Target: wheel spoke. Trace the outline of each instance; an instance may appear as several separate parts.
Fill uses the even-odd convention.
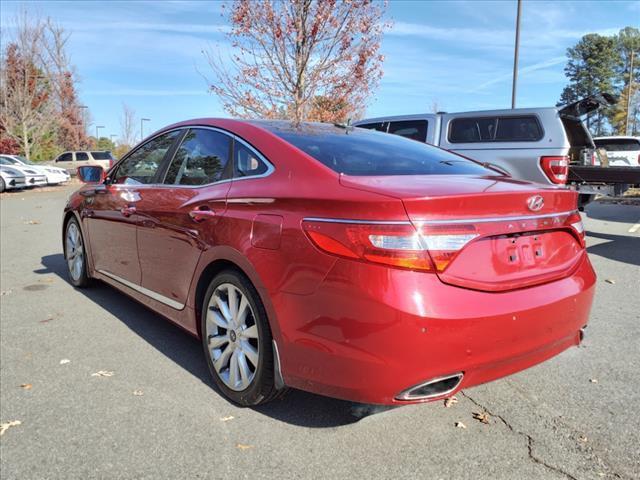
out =
[[[229,338],[228,335],[218,335],[216,336],[210,336],[208,340],[209,346],[212,349],[217,349],[221,347],[223,345],[229,342]]]
[[[241,351],[238,351],[237,357],[237,361],[239,369],[241,381],[241,385],[243,389],[249,386],[251,373],[248,366],[245,354]]]
[[[257,368],[258,364],[258,351],[247,341],[240,341],[240,345],[243,352],[251,363]]]
[[[252,325],[252,326],[242,330],[241,335],[244,338],[250,338],[257,339],[258,337],[258,332],[257,327],[256,325]]]
[[[236,325],[239,327],[245,325],[246,321],[247,314],[249,313],[249,305],[246,296],[242,295],[241,298],[240,305],[239,305],[236,317]]]
[[[223,317],[220,313],[213,309],[209,308],[207,319],[207,323],[215,324],[220,327],[225,329],[229,329],[229,324],[226,318]],[[211,325],[212,329],[213,331],[213,325]]]
[[[238,379],[239,375],[238,360],[238,355],[239,351],[235,349],[231,355],[229,366],[229,381],[232,387],[237,387]]]
[[[232,352],[232,348],[228,345],[222,352],[219,357],[215,360],[214,365],[215,370],[219,373],[221,373],[222,368],[226,367],[230,356]]]
[[[228,303],[229,313],[235,324],[238,310],[238,291],[233,286],[229,285],[227,289]]]
[[[230,312],[229,307],[225,301],[218,295],[214,294],[215,298],[215,301],[218,308],[228,323],[232,320],[232,316]]]
[[[80,277],[82,265],[82,259],[80,256],[76,256],[73,260],[73,262],[74,278],[78,279]]]

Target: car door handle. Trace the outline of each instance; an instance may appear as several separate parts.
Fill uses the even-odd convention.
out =
[[[121,214],[126,217],[128,217],[136,213],[136,209],[135,206],[128,206],[126,207],[122,207],[120,210]]]
[[[207,220],[216,216],[215,211],[210,209],[207,207],[200,207],[197,209],[195,209],[189,212],[189,215],[194,222],[199,223]]]

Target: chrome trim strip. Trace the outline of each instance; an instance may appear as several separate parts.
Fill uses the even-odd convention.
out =
[[[130,288],[139,292],[152,299],[160,302],[168,306],[177,310],[182,310],[185,305],[178,302],[155,292],[133,283],[118,276],[109,272],[102,270],[96,270],[100,273]]]
[[[418,219],[414,220],[414,223],[423,224],[449,224],[472,223],[483,223],[503,221],[511,221],[528,220],[546,218],[553,218],[572,214],[578,212],[575,210],[565,212],[523,216],[499,217],[485,217],[465,219],[437,220],[422,220]]]
[[[464,377],[464,372],[459,372],[459,373],[438,377],[432,379],[409,388],[400,393],[396,398],[398,400],[419,400],[439,397],[448,395],[457,389],[461,383]],[[453,387],[445,391],[436,393],[429,395],[411,395],[411,392],[427,385],[450,379],[453,378],[457,378],[459,379]]]
[[[349,219],[329,218],[309,217],[305,217],[302,221],[309,221],[331,223],[359,224],[365,224],[388,225],[411,225],[411,221],[387,221],[365,220]]]

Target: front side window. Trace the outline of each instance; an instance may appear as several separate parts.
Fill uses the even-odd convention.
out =
[[[73,161],[72,153],[68,152],[61,154],[56,160],[56,162],[69,162]]]
[[[170,184],[195,186],[213,183],[222,179],[228,162],[231,146],[231,138],[223,133],[206,129],[191,129],[185,136],[180,146],[177,150],[166,174],[164,184]]]
[[[472,161],[457,155],[421,142],[411,141],[396,135],[391,135],[360,129],[345,130],[327,125],[315,126],[304,126],[298,129],[292,127],[280,128],[262,123],[275,134],[338,173],[360,176],[413,175],[496,175],[495,171],[486,168]]]
[[[76,152],[76,161],[88,161],[89,159],[88,154],[85,152]]]
[[[118,167],[112,180],[114,183],[129,184],[147,184],[154,183],[156,175],[163,160],[167,152],[171,147],[176,139],[181,133],[181,131],[173,131],[154,138],[140,147],[128,156]]]
[[[373,123],[363,124],[357,125],[358,128],[362,128],[385,132],[387,131],[387,123],[385,122],[377,122]]]
[[[4,156],[0,156],[0,164],[5,165],[19,165],[19,162],[9,157]]]
[[[428,122],[425,120],[407,120],[405,121],[393,121],[389,123],[388,133],[390,133],[423,142],[427,141],[426,140]]]
[[[458,118],[451,121],[449,129],[449,143],[455,143],[501,142],[534,142],[542,139],[543,133],[539,123],[535,116],[504,116],[502,117],[478,117]]]

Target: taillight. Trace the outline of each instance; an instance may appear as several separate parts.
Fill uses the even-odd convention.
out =
[[[567,180],[569,161],[569,156],[544,156],[540,158],[540,164],[542,169],[552,183],[557,184],[565,184]]]
[[[591,165],[594,166],[597,164],[597,156],[595,151],[592,151],[591,154]]]
[[[465,245],[477,235],[472,225],[465,225],[460,228],[427,228],[420,234],[412,224],[371,224],[305,221],[302,225],[304,230],[313,243],[321,250],[327,253],[351,259],[388,265],[399,268],[424,271],[442,271]]]

